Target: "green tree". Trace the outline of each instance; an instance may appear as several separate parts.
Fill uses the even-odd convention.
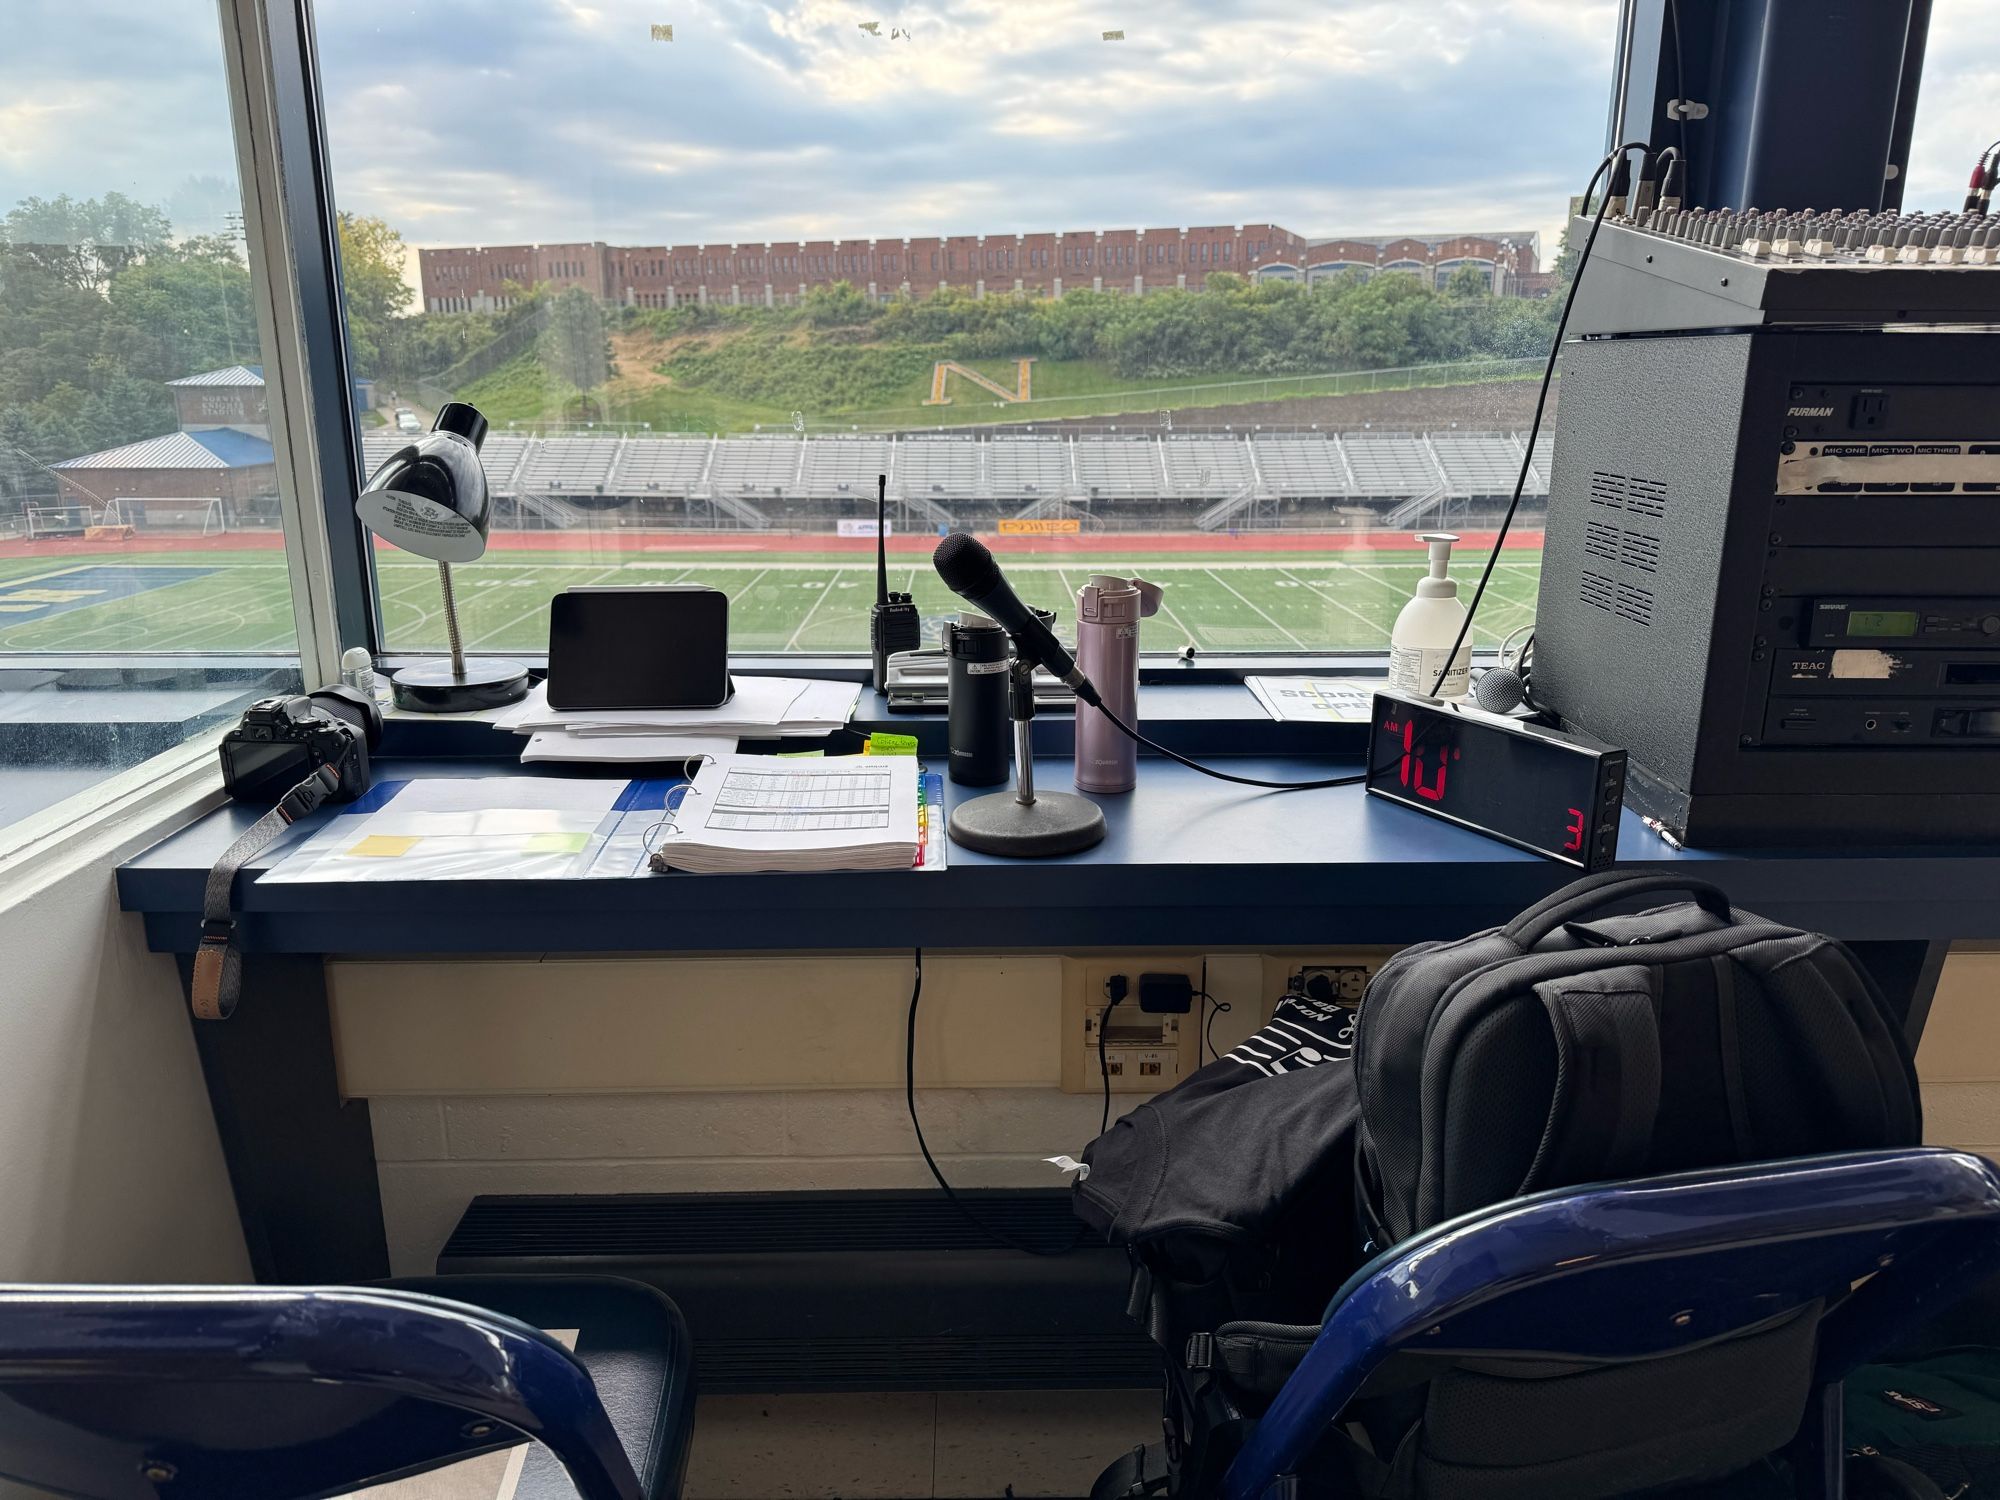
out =
[[[544,301],[541,330],[537,340],[537,355],[545,371],[554,379],[586,394],[602,385],[615,373],[604,316],[598,301],[582,288],[571,287]]]
[[[160,250],[112,278],[105,297],[116,319],[130,326],[142,341],[127,358],[126,368],[165,380],[238,363],[260,363],[261,350],[249,273],[232,240],[220,237],[199,237]]]
[[[342,284],[356,374],[367,378],[381,374],[384,345],[394,341],[394,322],[407,308],[413,295],[403,273],[405,248],[400,234],[383,219],[341,212],[337,222]]]
[[[1453,301],[1465,301],[1491,295],[1490,273],[1472,264],[1464,264],[1456,268],[1447,279],[1442,292],[1446,299]]]
[[[816,328],[846,327],[867,324],[876,310],[870,300],[850,283],[844,280],[827,286],[811,288],[803,300],[804,319],[809,325]]]
[[[65,193],[54,199],[26,198],[10,210],[0,228],[0,238],[11,252],[71,287],[100,289],[115,275],[169,243],[172,225],[161,209],[140,203],[118,192],[109,192],[100,199],[75,200]]]

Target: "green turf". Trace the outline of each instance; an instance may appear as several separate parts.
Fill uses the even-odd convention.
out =
[[[1257,650],[1378,650],[1424,567],[1406,543],[1382,550],[1329,553],[1145,553],[1037,554],[1004,559],[1024,598],[1073,619],[1075,590],[1094,572],[1140,574],[1166,586],[1162,613],[1142,628],[1143,647],[1164,652],[1192,643],[1205,652]],[[620,552],[609,535],[601,552],[498,551],[455,572],[465,644],[469,649],[539,651],[546,648],[548,601],[560,589],[589,584],[704,583],[731,594],[731,644],[754,651],[864,651],[873,568],[856,553]],[[0,622],[0,651],[218,651],[284,648],[293,641],[285,565],[273,552],[123,552],[110,556],[0,559],[0,598],[34,578],[55,589],[64,570],[111,565],[181,566],[213,573],[11,627]],[[444,645],[435,566],[386,552],[378,562],[386,638],[393,649],[437,649]],[[1532,616],[1539,558],[1511,552],[1498,568],[1473,634],[1486,647]],[[892,587],[911,590],[930,627],[956,605],[922,558],[905,558],[892,567]],[[1484,556],[1461,552],[1453,567],[1467,596]]]

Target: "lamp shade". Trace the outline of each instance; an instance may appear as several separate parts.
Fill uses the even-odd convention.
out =
[[[491,502],[479,452],[489,426],[483,415],[469,404],[453,402],[440,407],[433,428],[393,454],[372,474],[356,503],[357,514],[370,531],[406,551],[443,563],[469,562],[484,554],[490,523]]]

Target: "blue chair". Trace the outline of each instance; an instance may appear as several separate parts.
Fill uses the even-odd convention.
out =
[[[0,1287],[0,1476],[89,1500],[164,1500],[238,1496],[280,1500],[334,1494],[533,1440],[515,1492],[524,1500],[666,1500],[680,1493],[692,1418],[692,1359],[685,1327],[673,1304],[650,1287],[607,1277],[466,1278],[378,1287]],[[578,1330],[575,1355],[539,1330]]]
[[[1375,1483],[1420,1496],[1602,1493],[1605,1428],[1627,1423],[1622,1489],[1634,1492],[1704,1482],[1785,1448],[1796,1494],[1822,1500],[1843,1495],[1842,1378],[2000,1271],[2000,1174],[1983,1158],[1931,1148],[1811,1158],[1548,1193],[1496,1205],[1431,1229],[1371,1261],[1334,1296],[1321,1332],[1226,1471],[1226,1500],[1297,1494],[1300,1469],[1352,1402],[1386,1368],[1414,1369],[1424,1378],[1424,1419]]]

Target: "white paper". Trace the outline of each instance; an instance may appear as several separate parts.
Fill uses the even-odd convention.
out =
[[[612,808],[631,783],[621,778],[588,780],[516,775],[484,778],[427,778],[406,783],[380,808],[366,814],[346,813],[331,819],[259,878],[274,883],[321,882],[364,883],[443,879],[561,879],[587,872],[603,843]]]
[[[656,847],[664,863],[682,869],[781,869],[908,868],[915,859],[918,834],[918,761],[912,757],[843,757],[788,760],[767,756],[734,755],[706,765],[695,778]]]
[[[1371,714],[1373,695],[1384,684],[1378,679],[1354,678],[1316,678],[1250,675],[1243,680],[1272,719],[1282,722],[1338,723],[1367,723]]]
[[[501,809],[586,813],[601,818],[616,802],[628,783],[614,779],[573,779],[550,777],[498,776],[461,778],[431,777],[409,781],[398,790],[381,812],[476,812]]]
[[[520,757],[524,763],[553,762],[625,764],[636,763],[665,763],[678,773],[682,761],[703,757],[713,758],[735,753],[738,741],[735,736],[688,736],[653,733],[643,734],[581,736],[562,731],[540,731],[531,736]]]
[[[546,682],[536,686],[526,698],[495,723],[500,727],[523,733],[547,729],[576,729],[607,726],[624,726],[655,730],[722,728],[733,726],[775,728],[785,722],[793,703],[811,684],[804,678],[742,676],[735,679],[735,690],[729,702],[713,708],[654,710],[587,710],[564,712],[549,708]]]

